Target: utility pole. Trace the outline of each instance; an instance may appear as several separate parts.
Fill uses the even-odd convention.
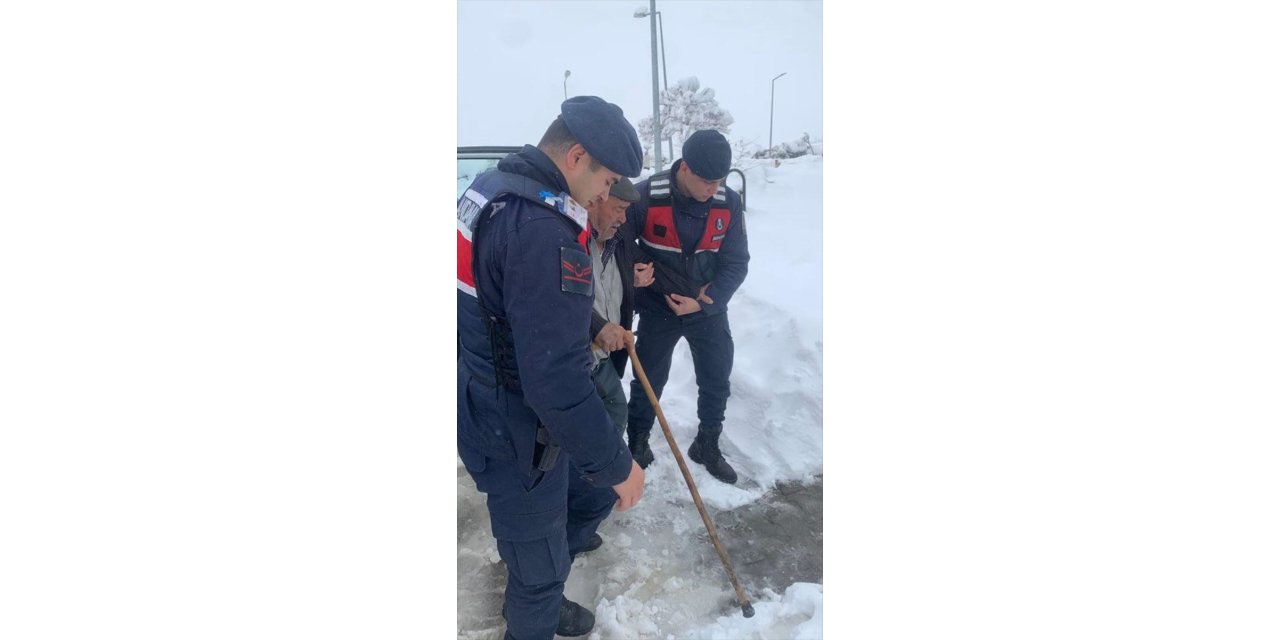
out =
[[[661,44],[662,70],[662,83],[664,92],[668,90],[668,77],[665,60],[665,36],[663,28],[663,20],[661,11],[647,11],[642,8],[634,12],[634,17],[639,18],[648,17],[656,13],[658,20],[658,25],[659,37]],[[666,138],[668,145],[669,157],[674,158],[672,143],[669,134]]]
[[[659,30],[661,45],[662,71],[663,85],[664,92],[668,91],[668,78],[665,60],[665,35],[663,27],[662,15],[660,11],[656,12],[658,18]],[[669,134],[666,139],[668,144],[669,157],[674,160],[674,153],[672,147],[672,142]]]
[[[652,86],[653,100],[654,146],[654,172],[659,172],[664,165],[661,150],[661,142],[662,138],[659,103],[657,22],[655,0],[650,0],[650,6],[649,13],[651,32]]]

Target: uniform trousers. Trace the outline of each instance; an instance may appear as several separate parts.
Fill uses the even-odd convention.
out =
[[[660,398],[669,376],[675,346],[681,338],[686,340],[692,356],[698,390],[697,410],[700,437],[718,437],[722,429],[725,410],[730,393],[729,379],[733,362],[734,346],[726,313],[687,319],[675,315],[656,312],[641,312],[636,335],[636,352],[655,394]],[[655,412],[638,378],[632,381],[628,408],[627,429],[629,436],[647,438],[653,427]]]
[[[504,640],[551,640],[558,624],[560,604],[573,557],[585,547],[614,506],[618,496],[611,487],[594,487],[582,479],[571,458],[562,451],[554,465],[544,472],[531,468],[525,456],[509,456],[517,442],[533,442],[532,436],[511,438],[510,431],[536,429],[536,419],[530,424],[528,417],[531,413],[518,394],[481,385],[480,381],[461,371],[459,381],[468,391],[459,397],[460,428],[472,431],[464,438],[460,432],[458,452],[478,490],[485,494],[496,547],[509,573],[505,597],[507,628]]]

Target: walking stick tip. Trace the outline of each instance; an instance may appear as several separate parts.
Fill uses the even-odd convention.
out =
[[[742,605],[742,611],[745,618],[749,618],[753,617],[755,613],[754,609],[752,605],[748,603]]]

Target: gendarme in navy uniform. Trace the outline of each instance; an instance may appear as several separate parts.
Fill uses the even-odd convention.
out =
[[[486,493],[493,534],[509,575],[504,607],[507,640],[550,639],[556,634],[572,636],[588,633],[595,622],[592,613],[562,597],[573,556],[589,547],[598,525],[616,504],[621,511],[635,504],[643,490],[643,474],[610,419],[592,381],[589,342],[593,289],[592,261],[584,244],[589,236],[584,203],[605,195],[621,175],[638,176],[642,157],[638,137],[618,107],[594,96],[569,99],[536,148],[528,145],[476,179],[458,202],[458,453],[480,492]]]
[[[674,349],[679,339],[685,339],[692,355],[698,390],[698,435],[689,449],[689,457],[725,483],[735,483],[738,475],[723,457],[719,444],[730,387],[734,348],[727,315],[728,303],[747,275],[749,255],[740,195],[723,185],[732,165],[729,142],[717,130],[699,130],[689,137],[682,149],[682,157],[665,170],[636,185],[642,199],[629,207],[626,220],[640,247],[654,261],[654,284],[636,292],[636,306],[639,313],[636,352],[656,395],[660,396],[668,378]],[[643,468],[654,460],[649,441],[655,414],[639,381],[633,379],[628,410],[628,441],[634,457]]]

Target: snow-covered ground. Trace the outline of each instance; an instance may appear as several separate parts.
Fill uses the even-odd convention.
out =
[[[809,639],[822,637],[821,518],[822,446],[822,157],[806,156],[782,162],[747,160],[747,224],[751,256],[749,276],[730,304],[729,317],[735,343],[735,358],[722,447],[741,478],[734,487],[714,480],[701,465],[686,462],[757,615],[743,619],[728,580],[658,425],[651,440],[657,460],[646,471],[645,498],[631,511],[612,515],[600,528],[605,546],[575,560],[565,595],[595,611],[597,622],[591,640],[643,638],[702,639]],[[458,638],[484,640],[500,638],[504,627],[499,613],[506,574],[490,535],[484,500],[458,463]],[[687,344],[680,342],[661,404],[683,453],[696,433],[696,383]],[[629,389],[630,368],[623,384]]]

